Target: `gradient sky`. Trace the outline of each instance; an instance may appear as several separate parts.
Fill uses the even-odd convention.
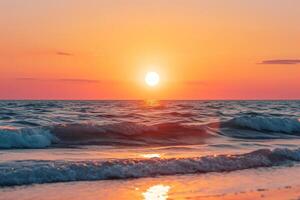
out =
[[[300,99],[300,1],[296,0],[0,0],[0,99],[143,99],[148,98],[171,99]],[[161,84],[153,90],[144,84],[144,74],[150,70],[157,71],[161,77]]]

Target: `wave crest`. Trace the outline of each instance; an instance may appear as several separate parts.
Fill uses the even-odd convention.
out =
[[[241,128],[250,129],[258,131],[264,131],[275,132],[288,133],[292,134],[293,133],[300,133],[300,122],[298,119],[294,118],[273,117],[253,116],[241,116],[243,117],[238,117],[234,118],[228,122],[232,126]]]
[[[223,135],[227,137],[257,139],[268,139],[296,137],[300,136],[300,123],[298,119],[292,118],[267,117],[259,116],[242,116],[223,122],[200,125],[191,125],[181,124],[180,122],[156,124],[152,125],[146,125],[130,122],[125,122],[110,124],[98,124],[84,123],[72,124],[56,125],[52,127],[39,127],[16,129],[4,129],[0,127],[0,149],[19,148],[45,148],[54,145],[58,146],[73,145],[173,145],[196,144],[203,144],[208,137],[215,137],[219,134]]]
[[[9,129],[5,128],[7,129],[1,129],[0,132],[0,149],[22,148],[43,148],[48,147],[57,140],[50,132],[49,130],[41,128],[33,128],[13,129]]]
[[[265,149],[262,149],[248,153],[237,155],[230,155],[208,156],[193,158],[177,158],[165,159],[159,158],[147,159],[127,159],[107,161],[31,161],[17,161],[4,163],[0,163],[0,186],[9,186],[39,183],[64,182],[71,181],[98,180],[135,178],[156,176],[163,175],[168,175],[198,173],[217,172],[232,171],[252,168],[276,166],[288,163],[292,161],[300,161],[300,149],[293,150],[287,149],[277,149],[273,150]]]
[[[172,144],[187,144],[195,142],[195,143],[203,141],[203,139],[209,135],[203,127],[191,126],[183,125],[179,123],[165,123],[153,125],[146,125],[129,122],[121,122],[123,123],[118,123],[102,125],[92,124],[70,124],[57,126],[51,130],[55,135],[63,143],[69,143],[74,144],[78,143],[83,144],[112,144],[135,145],[159,144],[163,145]],[[191,136],[195,141],[190,140]]]

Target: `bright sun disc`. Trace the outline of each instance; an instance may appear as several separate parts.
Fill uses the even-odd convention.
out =
[[[145,81],[147,85],[151,86],[155,86],[159,83],[160,79],[159,75],[157,74],[159,73],[153,72],[148,72],[145,77]]]

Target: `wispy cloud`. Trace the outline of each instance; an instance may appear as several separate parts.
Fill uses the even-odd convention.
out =
[[[300,64],[300,59],[274,59],[270,60],[264,60],[261,62],[257,64],[264,64],[279,65],[291,65]]]
[[[102,82],[100,80],[86,79],[55,79],[55,81],[66,82],[85,83],[98,83]]]
[[[20,78],[16,78],[16,80],[25,81],[35,81],[39,80],[39,79],[27,77],[18,77]]]
[[[16,78],[16,80],[23,81],[47,81],[60,82],[79,83],[99,83],[103,81],[91,79],[74,79],[76,78],[72,79],[73,78],[69,79],[42,79],[27,77],[18,77],[20,78]]]
[[[57,50],[56,55],[63,56],[74,56],[74,54],[67,52],[62,51],[58,51]]]

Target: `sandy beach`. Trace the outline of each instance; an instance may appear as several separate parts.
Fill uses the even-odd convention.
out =
[[[270,190],[266,190],[262,189],[257,191],[253,191],[243,192],[231,194],[219,195],[214,196],[198,197],[192,198],[190,199],[205,200],[247,200],[260,199],[281,200],[285,199],[288,200],[299,200],[300,198],[300,186],[290,187],[292,186],[286,186],[288,187],[274,189]]]

